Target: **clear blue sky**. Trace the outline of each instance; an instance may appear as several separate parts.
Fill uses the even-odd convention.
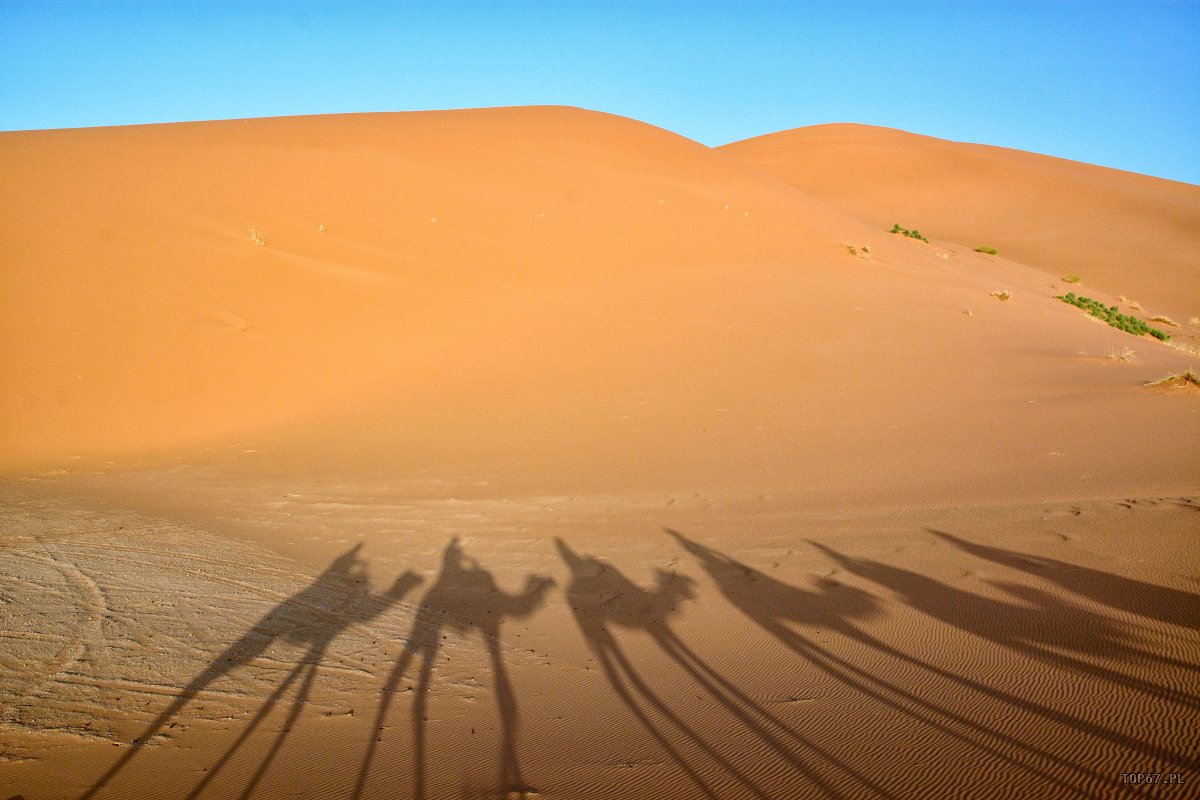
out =
[[[847,121],[889,126],[945,138],[1014,147],[1200,184],[1200,0],[988,2],[653,2],[451,2],[397,3],[307,2],[71,2],[0,0],[0,129],[11,130],[299,114],[565,103],[630,116],[711,144],[817,123]]]

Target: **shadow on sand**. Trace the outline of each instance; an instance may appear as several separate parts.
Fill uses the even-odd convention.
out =
[[[370,592],[366,572],[366,563],[359,557],[360,543],[341,555],[307,587],[281,603],[269,612],[244,635],[215,658],[149,725],[132,743],[127,751],[79,800],[89,800],[124,769],[146,743],[168,726],[184,707],[212,684],[231,672],[263,655],[272,644],[279,641],[308,647],[304,654],[257,711],[245,729],[189,794],[189,799],[198,797],[269,714],[294,682],[301,679],[285,723],[239,798],[248,799],[266,773],[304,707],[327,649],[334,638],[351,625],[372,619],[396,603],[421,581],[415,573],[407,572],[398,577],[389,591],[375,596]]]
[[[726,599],[744,615],[814,667],[861,695],[930,729],[1053,785],[1055,794],[1089,797],[1097,784],[1111,783],[1112,775],[1101,775],[964,710],[970,703],[945,704],[938,692],[929,690],[933,678],[954,683],[961,698],[963,689],[1101,742],[1105,751],[1114,746],[1176,766],[1194,767],[1195,759],[1190,755],[1014,695],[949,670],[886,643],[867,632],[861,624],[882,612],[882,606],[870,594],[827,578],[818,580],[814,591],[785,584],[718,551],[668,530],[681,546],[696,558]],[[974,635],[1043,660],[1063,670],[1081,671],[1110,685],[1155,692],[1156,697],[1187,703],[1186,693],[1128,677],[1062,654],[1070,649],[1109,656],[1139,658],[1146,654],[1131,650],[1109,619],[1039,594],[1040,608],[1001,603],[950,587],[915,573],[861,559],[852,559],[823,546],[813,544],[849,572],[875,582],[899,594],[907,604]],[[864,646],[888,667],[869,669],[831,651],[800,631],[804,629],[831,631]],[[888,678],[896,664],[920,670],[927,678],[902,684]],[[1022,597],[1033,597],[1033,589],[1023,586]]]
[[[846,796],[825,776],[832,773],[856,783],[851,796],[887,796],[881,787],[846,762],[804,737],[726,678],[681,639],[669,622],[684,601],[694,598],[692,578],[658,569],[654,588],[647,589],[637,585],[612,566],[594,557],[577,554],[562,539],[555,540],[561,556],[572,573],[566,597],[587,645],[599,663],[613,691],[703,797],[716,798],[734,794],[768,798],[773,790],[751,773],[760,774],[761,762],[753,770],[738,764],[677,712],[653,689],[619,643],[616,630],[643,631],[713,701],[755,742],[755,749],[790,775],[786,782],[806,780],[829,798]],[[869,597],[855,597],[855,614],[871,611]]]
[[[969,554],[1015,570],[1019,570],[1055,584],[1077,595],[1117,610],[1138,615],[1177,626],[1200,630],[1200,595],[1156,585],[1057,560],[974,543],[944,532],[928,529],[929,533]]]
[[[353,795],[357,799],[363,795],[392,701],[400,683],[416,658],[419,662],[411,713],[413,736],[413,797],[422,800],[426,792],[425,755],[425,728],[429,691],[436,659],[444,630],[464,632],[479,630],[489,653],[501,725],[501,746],[498,783],[499,794],[522,796],[535,791],[524,784],[519,767],[516,744],[518,717],[516,699],[500,650],[501,625],[507,619],[524,619],[542,605],[546,591],[554,584],[553,579],[530,575],[521,592],[509,595],[498,588],[492,574],[464,554],[456,536],[444,549],[440,574],[420,602],[412,630],[382,691],[366,755],[360,769]],[[394,788],[388,796],[397,796]]]

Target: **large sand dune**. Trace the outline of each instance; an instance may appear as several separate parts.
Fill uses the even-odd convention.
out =
[[[1121,772],[1156,770],[1200,782],[1197,728],[1199,389],[1146,383],[1196,366],[1200,332],[1200,189],[1028,154],[843,125],[790,132],[714,149],[637,121],[578,109],[550,107],[288,118],[0,134],[0,472],[0,632],[0,798],[269,797],[743,797],[1122,796]],[[1112,329],[1053,297],[1068,290],[1174,317],[1171,345]],[[930,243],[887,234],[892,221],[922,229]]]
[[[1087,288],[1100,288],[1138,302],[1150,313],[1195,317],[1200,278],[1194,243],[1200,235],[1200,187],[1042,155],[991,146],[953,142],[892,129],[860,125],[830,124],[779,132],[726,145],[722,149],[877,227],[901,226],[920,229],[926,235],[973,248],[984,244],[998,249],[1003,255],[1060,276],[1080,275]]]

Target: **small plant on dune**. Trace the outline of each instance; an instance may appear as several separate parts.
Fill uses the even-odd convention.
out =
[[[1194,317],[1189,318],[1188,323],[1190,325],[1200,325],[1200,317]]]
[[[998,251],[996,248],[985,245],[980,245],[979,247],[975,248],[975,252],[991,255],[998,255]]]
[[[917,239],[926,242],[929,240],[921,234],[918,230],[914,229],[911,230],[901,227],[897,222],[889,232],[893,234],[900,234],[907,237]]]
[[[1148,383],[1147,385],[1154,386],[1158,385],[1183,386],[1190,386],[1200,388],[1200,375],[1191,369],[1188,369],[1183,372],[1172,374]]]
[[[1120,295],[1118,298],[1120,302],[1135,310],[1144,311],[1144,307],[1139,303],[1124,296]]]
[[[1077,284],[1081,283],[1082,279],[1079,275],[1069,275],[1064,277],[1061,279],[1070,284]]]
[[[1173,327],[1180,327],[1179,324],[1170,318],[1164,315],[1157,315],[1150,317],[1150,321],[1154,322],[1158,322],[1169,325]]]
[[[326,231],[326,227],[324,223],[320,223],[318,229],[318,233],[322,234]]]
[[[967,308],[963,313],[969,317],[973,317],[974,315],[973,309],[969,308]]]
[[[1011,295],[1010,291],[1004,290],[990,292],[991,296],[996,298],[1002,302],[1006,302],[1010,299]]]
[[[1200,347],[1180,341],[1171,341],[1166,343],[1171,348],[1194,355],[1200,356]]]
[[[264,235],[252,227],[249,231],[250,237],[254,244],[260,247],[265,247],[267,243]]]
[[[1124,363],[1138,360],[1133,350],[1128,347],[1122,347],[1120,348],[1110,348],[1107,358],[1114,360],[1120,363]]]
[[[1162,341],[1167,342],[1171,339],[1170,335],[1162,331],[1151,327],[1139,318],[1129,315],[1120,314],[1116,305],[1109,307],[1089,297],[1077,296],[1072,292],[1055,298],[1075,306],[1114,327],[1136,336],[1149,334]]]
[[[847,250],[851,255],[867,260],[871,258],[869,245],[864,244],[859,246],[849,243],[845,243]]]

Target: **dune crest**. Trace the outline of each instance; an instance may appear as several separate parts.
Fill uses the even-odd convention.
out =
[[[1155,313],[1194,314],[1195,297],[1200,296],[1200,275],[1194,248],[1200,239],[1200,186],[1005,148],[949,141],[888,128],[851,124],[829,124],[783,131],[728,144],[719,148],[872,225],[889,229],[895,222],[971,248],[983,245],[997,248],[1003,256],[1047,270],[1056,276],[1079,275],[1089,287],[1127,295]]]

